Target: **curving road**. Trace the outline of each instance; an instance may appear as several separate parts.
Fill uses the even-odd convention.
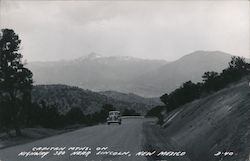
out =
[[[122,125],[118,125],[114,124],[110,125],[99,125],[85,128],[75,131],[51,137],[29,143],[8,148],[0,150],[0,161],[70,161],[110,161],[127,160],[146,161],[147,159],[143,156],[136,156],[135,154],[143,150],[144,135],[143,134],[143,123],[148,119],[129,118],[131,119],[124,119]],[[52,155],[56,152],[53,150],[43,158],[39,156],[31,156],[27,157],[23,156],[17,156],[22,152],[27,152],[32,151],[32,147],[66,147],[65,154],[58,156]],[[81,150],[83,156],[70,156],[73,152],[80,151],[78,150],[72,151],[66,150],[70,147],[87,147],[91,148],[91,153],[87,157],[83,155],[83,150]],[[102,152],[108,152],[109,154],[104,153],[103,155],[96,155],[98,147],[108,147],[108,149],[103,149]],[[113,152],[121,152],[120,155],[113,155]],[[42,152],[47,152],[46,150]],[[123,154],[124,156],[119,156]]]

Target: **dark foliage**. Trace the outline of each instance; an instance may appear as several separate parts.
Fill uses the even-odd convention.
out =
[[[165,106],[157,106],[153,108],[149,111],[148,112],[146,115],[146,116],[151,117],[159,117],[164,109],[165,109]]]
[[[80,108],[73,108],[69,111],[68,111],[66,115],[65,114],[67,124],[81,124],[86,122],[86,120],[85,116]]]
[[[157,106],[153,108],[149,111],[148,112],[146,115],[148,117],[157,117],[158,119],[157,124],[158,124],[162,125],[164,121],[163,120],[164,118],[162,113],[166,107],[164,106]],[[167,97],[167,95],[163,96],[166,97]]]
[[[103,105],[107,104],[111,104],[115,106],[117,110],[123,111],[125,108],[134,109],[138,113],[142,114],[153,107],[158,105],[154,99],[138,99],[136,98],[140,96],[135,96],[131,95],[130,100],[126,99],[123,100],[119,98],[116,99],[116,94],[113,98],[99,93],[86,90],[76,87],[69,86],[65,85],[55,84],[57,85],[37,85],[33,87],[32,94],[32,101],[38,103],[42,101],[45,101],[47,105],[52,105],[56,104],[59,108],[58,109],[60,113],[66,114],[67,111],[72,108],[80,108],[84,113],[87,109],[91,109],[91,113],[100,111]],[[131,99],[136,99],[135,102]]]
[[[105,122],[109,111],[116,110],[113,106],[109,104],[105,104],[101,110],[92,114],[86,115],[85,116],[80,108],[74,108],[70,109],[65,115],[57,111],[58,107],[55,105],[48,105],[43,101],[42,100],[39,104],[35,103],[30,104],[29,111],[27,114],[27,118],[28,118],[25,126],[28,127],[32,127],[41,126],[45,128],[50,128],[54,129],[58,128],[62,128],[69,125],[79,124],[92,125]],[[8,118],[3,119],[8,122]],[[7,113],[10,111],[2,111]]]
[[[123,111],[123,115],[126,116],[139,116],[141,115],[134,110],[132,109],[126,109]]]
[[[201,84],[196,84],[190,81],[186,82],[179,88],[174,91],[168,95],[169,94],[165,94],[162,96],[160,98],[166,106],[167,107],[167,111],[170,111],[177,107],[182,105],[193,100],[197,98],[199,98],[201,89]]]
[[[94,114],[90,115],[88,115],[88,119],[87,123],[91,125],[99,123],[103,123],[107,121],[106,120],[108,116],[109,111],[113,111],[116,110],[113,106],[112,104],[105,104],[99,112],[95,112]]]
[[[11,29],[2,29],[0,35],[0,98],[1,108],[0,110],[1,126],[7,129],[10,128],[14,128],[17,135],[21,135],[20,127],[25,121],[25,111],[26,111],[25,107],[31,102],[30,97],[32,86],[33,81],[32,77],[32,73],[29,69],[25,68],[24,64],[22,61],[22,56],[19,52],[21,40],[20,40],[18,35]]]
[[[40,104],[34,103],[33,102],[29,108],[30,109],[27,115],[27,120],[26,127],[43,126],[41,127],[50,128],[58,128],[62,127],[67,124],[66,123],[67,120],[66,117],[58,112],[56,105],[46,105],[45,102],[41,102]]]
[[[240,79],[244,76],[249,74],[250,70],[250,65],[246,62],[244,58],[238,57],[233,56],[229,64],[228,68],[224,69],[221,73],[213,72],[214,71],[209,72],[205,72],[203,76],[202,75],[203,81],[204,82],[194,83],[190,81],[183,83],[183,85],[175,90],[169,94],[165,94],[160,97],[161,101],[165,104],[166,110],[168,112],[173,110],[183,105],[196,99],[201,97],[204,94],[211,93],[219,90],[224,88],[231,83],[236,81]]]

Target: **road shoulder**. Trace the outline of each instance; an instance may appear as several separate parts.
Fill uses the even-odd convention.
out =
[[[147,159],[149,161],[154,161],[158,160],[165,161],[191,161],[188,157],[188,155],[185,151],[184,148],[180,147],[174,140],[171,140],[171,138],[168,138],[161,127],[155,124],[155,122],[145,122],[143,125],[143,132],[145,136],[145,141],[144,139],[143,147],[144,151],[149,151],[151,152],[156,151],[153,156],[148,156]],[[174,156],[168,156],[173,152],[175,152]],[[164,153],[169,153],[166,155],[159,155],[159,153],[163,154]],[[181,156],[177,156],[177,153],[180,154],[182,153],[182,155]],[[183,153],[184,151],[186,153],[184,156]]]

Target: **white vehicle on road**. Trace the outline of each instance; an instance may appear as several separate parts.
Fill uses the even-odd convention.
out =
[[[109,115],[107,118],[107,123],[108,125],[112,123],[119,123],[117,124],[121,125],[121,120],[120,111],[111,111],[110,110]]]

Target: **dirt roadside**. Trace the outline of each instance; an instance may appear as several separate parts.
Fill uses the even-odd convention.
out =
[[[148,152],[152,152],[156,151],[152,156],[148,156],[147,159],[149,161],[154,161],[158,160],[165,161],[191,161],[188,156],[188,154],[185,150],[185,149],[169,138],[165,138],[165,131],[158,124],[157,126],[155,121],[150,121],[152,122],[148,122],[144,123],[143,128],[143,132],[145,136],[144,144],[143,147],[144,151]],[[186,153],[185,154],[185,155],[182,154]]]

